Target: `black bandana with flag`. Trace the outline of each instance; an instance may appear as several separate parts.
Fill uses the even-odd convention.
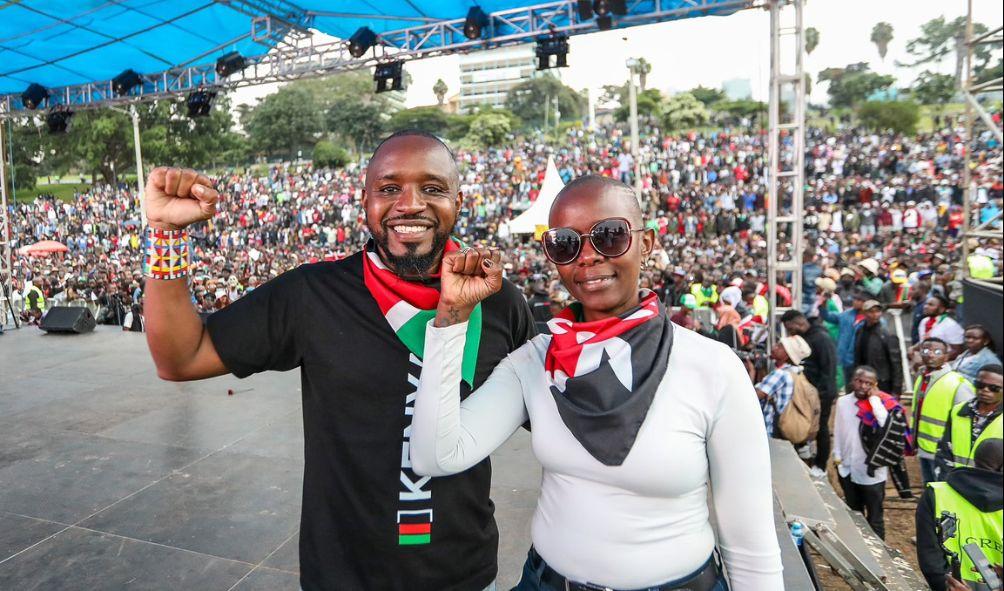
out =
[[[639,306],[617,317],[590,322],[581,322],[581,305],[573,303],[548,323],[552,336],[545,358],[545,373],[560,416],[573,435],[594,458],[608,466],[620,466],[630,451],[666,371],[673,341],[673,326],[656,294],[646,291]]]

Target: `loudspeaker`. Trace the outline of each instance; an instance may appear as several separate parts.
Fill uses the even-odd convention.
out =
[[[57,306],[50,309],[42,320],[40,328],[46,332],[59,333],[68,333],[81,334],[93,331],[96,325],[96,321],[88,307],[75,307]]]

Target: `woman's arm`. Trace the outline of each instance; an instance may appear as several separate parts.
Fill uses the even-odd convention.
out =
[[[431,321],[426,330],[425,352],[412,423],[410,454],[413,470],[423,476],[443,476],[461,472],[477,464],[505,442],[528,418],[524,403],[522,386],[510,357],[504,359],[481,386],[461,403],[460,394],[462,360],[468,322],[437,328]]]
[[[722,359],[723,370],[718,382],[719,399],[707,440],[707,450],[714,508],[718,525],[718,544],[729,574],[732,589],[736,591],[779,591],[783,589],[781,556],[774,525],[769,448],[762,417],[750,381],[739,360],[731,355]]]

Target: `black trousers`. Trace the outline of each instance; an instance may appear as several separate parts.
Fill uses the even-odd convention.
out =
[[[829,423],[835,399],[832,397],[820,398],[820,406],[819,429],[816,440],[817,450],[813,465],[825,471],[831,450],[831,436]]]
[[[885,540],[884,513],[883,503],[885,498],[885,482],[869,485],[854,484],[849,477],[840,477],[841,487],[844,493],[845,502],[850,509],[863,513],[868,523],[879,538]]]

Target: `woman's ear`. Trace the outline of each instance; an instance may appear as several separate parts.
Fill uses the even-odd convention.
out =
[[[657,238],[656,235],[655,230],[647,227],[642,234],[642,254],[647,257],[649,255],[653,252]]]

